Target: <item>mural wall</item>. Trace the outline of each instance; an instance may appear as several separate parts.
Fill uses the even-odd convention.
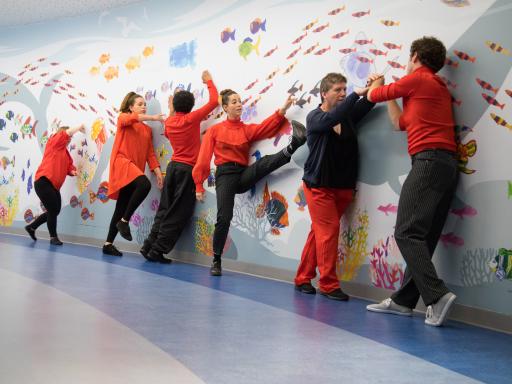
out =
[[[198,105],[207,102],[207,92],[200,78],[202,69],[210,70],[219,89],[232,88],[240,92],[244,105],[243,120],[259,122],[283,103],[289,93],[298,98],[287,117],[304,121],[307,113],[319,103],[319,81],[326,72],[343,72],[349,80],[349,89],[363,85],[369,72],[385,72],[388,83],[404,75],[411,41],[424,35],[435,35],[446,43],[450,56],[440,74],[452,92],[460,157],[461,182],[434,258],[440,274],[459,297],[459,303],[512,316],[512,169],[511,165],[512,124],[512,35],[506,27],[512,18],[512,3],[502,0],[401,0],[381,2],[376,0],[314,1],[302,0],[164,1],[156,0],[82,17],[7,29],[0,35],[0,226],[22,227],[43,211],[33,188],[34,176],[49,136],[61,125],[86,124],[87,133],[74,135],[69,148],[78,170],[78,177],[68,177],[62,189],[63,206],[58,225],[58,232],[104,240],[115,204],[106,197],[109,158],[115,134],[118,108],[124,95],[133,89],[146,97],[149,113],[167,113],[167,98],[179,86],[194,92]],[[410,168],[405,134],[392,131],[384,105],[373,110],[359,129],[361,165],[356,201],[343,218],[339,241],[339,279],[394,290],[400,285],[405,265],[393,237],[400,188]],[[311,223],[300,180],[308,149],[300,148],[290,164],[264,180],[237,200],[225,258],[295,271]],[[211,241],[216,210],[214,164],[208,183],[206,203],[198,205],[193,218],[175,250],[212,255]],[[141,243],[148,233],[160,199],[156,185],[131,220],[134,241]],[[173,152],[159,123],[151,123],[157,156],[164,170]],[[272,139],[259,142],[251,152],[251,160],[276,151],[287,143],[290,127]],[[219,107],[203,122],[203,129],[225,118]]]

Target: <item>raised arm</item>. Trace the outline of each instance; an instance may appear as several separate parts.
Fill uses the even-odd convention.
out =
[[[216,87],[213,82],[211,75],[208,71],[203,71],[202,77],[203,83],[207,84],[209,95],[209,102],[197,110],[193,111],[187,115],[187,119],[189,119],[189,121],[200,122],[212,111],[218,106],[218,92]]]
[[[359,99],[359,95],[357,93],[353,92],[344,100],[338,103],[334,108],[327,112],[315,113],[308,115],[307,126],[308,131],[315,133],[322,133],[327,132],[330,130],[342,120],[346,117],[349,118],[353,107]]]
[[[293,97],[289,95],[286,100],[283,106],[273,114],[259,124],[249,124],[244,127],[245,132],[247,137],[249,141],[256,141],[264,139],[273,137],[280,131],[285,120],[285,115],[288,109],[290,108],[294,101]]]

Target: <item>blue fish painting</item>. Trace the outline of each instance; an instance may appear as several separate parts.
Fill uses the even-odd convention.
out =
[[[193,40],[187,43],[183,43],[177,46],[170,48],[169,55],[169,62],[171,67],[184,68],[189,66],[193,68],[195,67],[195,63],[197,44],[195,40]]]
[[[27,186],[27,194],[31,194],[30,193],[33,188],[32,177],[34,175],[30,175],[29,179],[28,177]]]

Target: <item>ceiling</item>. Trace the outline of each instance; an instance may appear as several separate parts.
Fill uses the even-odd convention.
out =
[[[141,0],[46,0],[42,1],[38,0],[2,0],[2,12],[0,12],[0,27],[6,27],[23,25],[58,19],[68,17],[72,17],[90,13],[99,12],[113,8],[143,1]]]

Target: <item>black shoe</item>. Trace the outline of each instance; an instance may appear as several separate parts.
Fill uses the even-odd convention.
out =
[[[114,256],[123,256],[122,252],[120,252],[113,244],[109,244],[107,245],[103,245],[102,252],[103,250],[103,254]]]
[[[35,229],[34,229],[28,225],[24,227],[26,228],[25,229],[31,238],[35,241],[37,241],[37,239],[35,235]]]
[[[52,237],[50,240],[50,244],[59,246],[64,244],[62,243],[64,242],[62,242],[57,238],[59,237]]]
[[[329,292],[320,291],[320,293],[330,299],[334,300],[343,301],[347,301],[349,300],[349,296],[343,292],[340,288],[338,288],[333,291]]]
[[[132,236],[130,230],[129,223],[122,220],[121,220],[117,222],[116,227],[118,230],[122,237],[129,241],[132,241]]]
[[[221,276],[222,274],[221,260],[220,259],[218,260],[214,260],[210,269],[210,275],[213,276]]]
[[[303,293],[310,294],[316,294],[316,290],[312,285],[311,283],[306,283],[299,285],[295,285],[295,289]]]
[[[292,120],[291,122],[292,128],[292,134],[291,141],[288,147],[291,152],[293,153],[294,152],[301,146],[306,142],[306,127],[302,124],[296,120]]]
[[[151,245],[144,241],[144,243],[139,252],[143,257],[149,261],[153,261],[148,259],[148,254],[150,253],[151,249]]]
[[[172,263],[172,260],[170,259],[165,258],[162,253],[159,252],[154,250],[151,250],[145,257],[148,261],[153,262],[158,262],[162,264],[168,264]]]

